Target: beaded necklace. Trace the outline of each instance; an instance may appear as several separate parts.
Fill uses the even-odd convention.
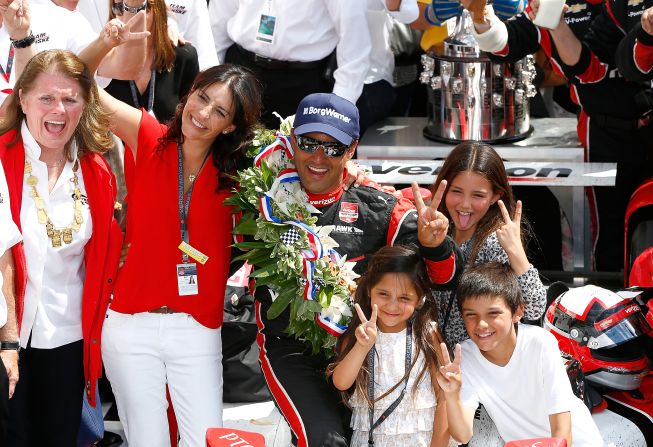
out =
[[[40,196],[36,187],[39,181],[38,177],[32,174],[32,165],[30,161],[26,159],[24,169],[27,185],[31,188],[30,195],[33,199],[37,210],[37,218],[39,223],[45,226],[47,236],[50,238],[53,249],[62,246],[62,242],[69,245],[73,239],[73,231],[78,232],[83,222],[81,194],[77,173],[80,162],[76,161],[73,167],[73,178],[70,180],[74,183],[73,216],[72,222],[66,228],[55,228],[46,211],[45,206],[45,202]]]

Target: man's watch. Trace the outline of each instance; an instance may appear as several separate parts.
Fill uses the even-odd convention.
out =
[[[20,346],[20,342],[18,341],[0,341],[0,351],[11,350],[19,351],[21,349]]]

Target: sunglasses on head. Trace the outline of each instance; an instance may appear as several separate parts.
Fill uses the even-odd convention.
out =
[[[342,157],[350,148],[350,146],[337,142],[326,142],[303,136],[296,136],[297,144],[300,150],[309,153],[315,153],[320,148],[324,149],[325,156],[335,158]]]
[[[146,1],[140,6],[134,7],[126,5],[124,2],[114,2],[112,5],[112,11],[115,16],[122,16],[126,12],[130,13],[135,14],[143,10],[146,10],[148,5],[148,0],[144,0]]]

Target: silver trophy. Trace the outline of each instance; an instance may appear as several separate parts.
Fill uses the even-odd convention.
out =
[[[445,40],[441,54],[430,53],[422,56],[422,72],[419,80],[428,86],[428,124],[424,130],[424,135],[432,140],[454,143],[466,140],[473,140],[491,143],[506,143],[526,138],[531,132],[529,106],[530,97],[537,91],[532,83],[535,75],[534,61],[532,55],[515,63],[494,63],[480,50],[471,30],[473,25],[471,15],[464,9],[451,35]]]

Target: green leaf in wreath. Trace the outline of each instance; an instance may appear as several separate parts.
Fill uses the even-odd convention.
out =
[[[244,215],[233,229],[233,233],[237,234],[248,235],[254,235],[257,230],[257,224],[255,219],[253,219],[251,215]]]
[[[277,267],[275,262],[270,265],[262,268],[258,268],[254,270],[254,271],[249,274],[250,278],[256,278],[267,277],[267,276],[276,274],[277,270]]]
[[[276,318],[286,309],[289,304],[296,296],[296,289],[291,289],[289,288],[282,291],[274,301],[268,310],[267,315],[267,319],[272,319]]]

